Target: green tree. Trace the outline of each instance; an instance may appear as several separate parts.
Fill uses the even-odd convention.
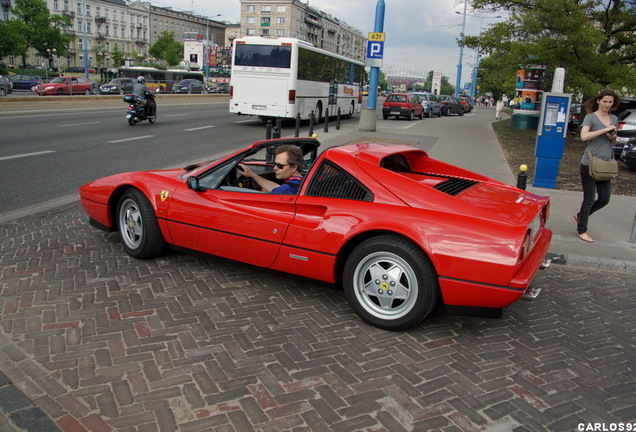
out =
[[[546,88],[550,88],[554,69],[561,66],[566,69],[566,91],[590,96],[600,89],[609,86],[619,91],[636,88],[636,19],[634,0],[472,0],[473,8],[478,11],[502,13],[509,17],[506,21],[491,26],[479,36],[466,36],[465,46],[479,49],[496,61],[501,69],[512,76],[517,68],[532,64],[542,64],[548,67]],[[480,72],[480,79],[486,79],[488,69]]]
[[[12,54],[22,56],[24,64],[26,62],[27,48],[33,47],[41,56],[46,57],[52,62],[51,52],[54,48],[57,55],[66,55],[68,46],[73,37],[64,34],[64,29],[71,25],[70,17],[50,14],[46,3],[42,0],[16,0],[12,11],[15,17],[7,23],[11,26],[12,38],[16,38]]]
[[[118,67],[124,65],[125,59],[125,53],[121,51],[118,44],[115,44],[115,45],[110,54],[112,61],[114,67]]]
[[[163,31],[154,44],[149,48],[148,53],[154,57],[165,61],[170,66],[174,66],[183,60],[183,44],[175,40],[174,33],[175,32]]]

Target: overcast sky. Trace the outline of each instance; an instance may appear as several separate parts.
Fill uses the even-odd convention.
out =
[[[460,36],[462,24],[462,15],[454,12],[463,12],[464,4],[457,0],[385,0],[385,9],[384,30],[386,38],[382,71],[391,74],[403,73],[423,76],[431,70],[441,70],[444,76],[448,77],[451,84],[455,85],[459,55],[457,40]],[[374,31],[375,17],[377,1],[369,0],[307,0],[311,6],[324,11],[358,29],[366,36],[368,32]],[[221,13],[221,16],[213,19],[237,23],[240,19],[240,0],[213,1],[207,0],[149,0],[156,6],[168,7],[210,17]],[[471,16],[469,9],[466,19],[466,35],[477,35],[482,21],[484,27],[498,20]],[[464,49],[462,83],[469,81],[476,57],[471,49]],[[486,18],[494,14],[479,14]]]

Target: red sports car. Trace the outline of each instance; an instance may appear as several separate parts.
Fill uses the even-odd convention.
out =
[[[214,162],[188,166],[183,169],[126,173],[99,179],[80,188],[81,201],[93,226],[108,231],[118,231],[127,254],[140,259],[158,256],[167,245],[191,249],[255,265],[341,285],[352,308],[365,321],[383,329],[402,330],[421,322],[441,300],[448,308],[470,313],[484,312],[493,317],[521,297],[534,298],[539,291],[529,286],[537,270],[550,264],[545,256],[552,234],[545,226],[549,211],[548,199],[428,157],[425,151],[405,145],[353,144],[330,148],[318,155],[319,142],[310,138],[289,138],[261,141]],[[262,193],[255,182],[240,175],[237,164],[247,164],[253,172],[274,181],[274,149],[281,144],[299,145],[305,157],[304,178],[298,196]]]

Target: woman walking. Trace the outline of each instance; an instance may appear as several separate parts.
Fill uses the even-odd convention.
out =
[[[616,108],[620,102],[612,89],[604,89],[591,99],[585,102],[586,114],[581,127],[581,139],[588,143],[581,160],[580,170],[583,192],[583,200],[580,210],[574,217],[577,224],[578,237],[585,242],[593,243],[594,241],[587,231],[589,216],[608,204],[610,200],[611,186],[611,180],[603,181],[597,181],[589,175],[589,152],[596,157],[610,162],[613,158],[612,138],[616,135],[618,121],[616,117],[609,112]]]

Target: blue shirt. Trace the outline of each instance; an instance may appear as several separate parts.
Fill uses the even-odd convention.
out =
[[[302,181],[302,177],[292,176],[285,181],[285,183],[273,189],[270,193],[273,194],[298,194]]]

